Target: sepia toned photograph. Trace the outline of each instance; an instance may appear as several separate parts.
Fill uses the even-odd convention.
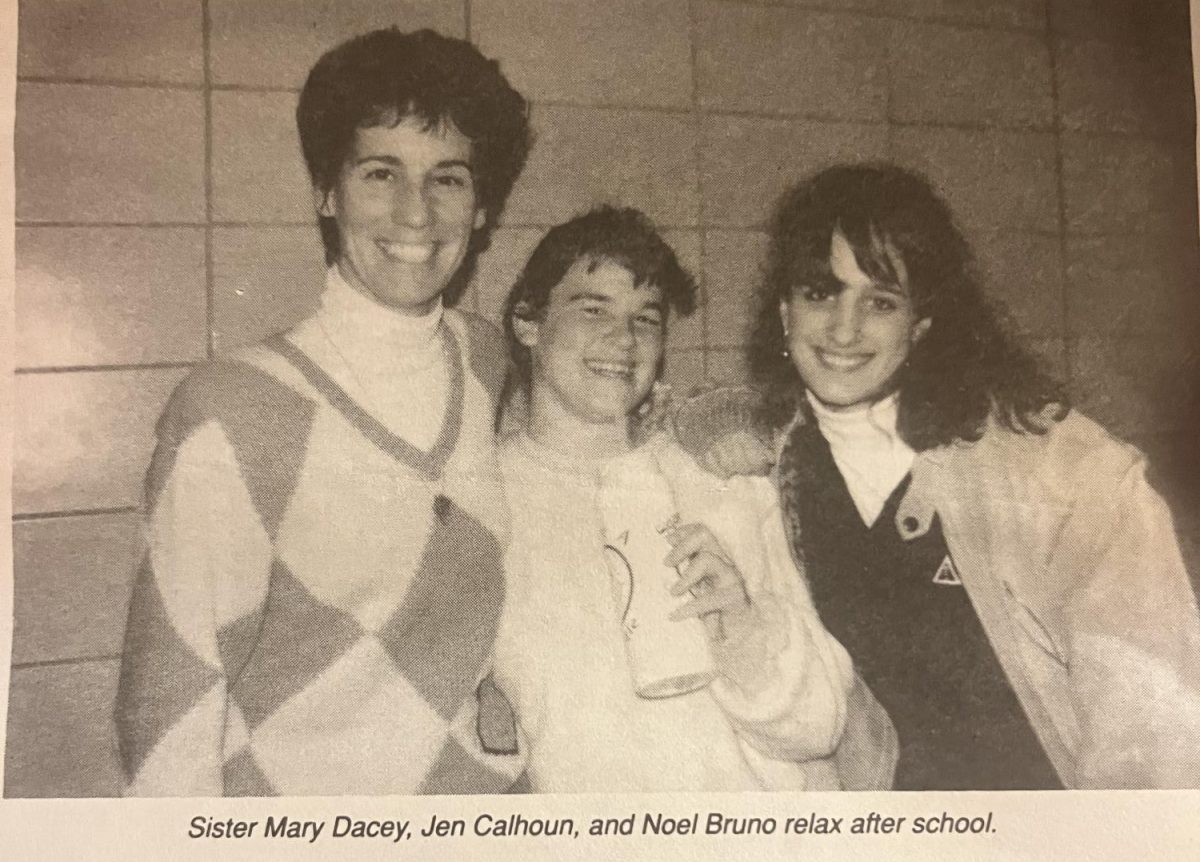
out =
[[[1200,790],[1200,267],[1191,19],[1188,0],[349,0],[21,0],[17,6],[11,658],[4,737],[4,798],[436,796],[811,791]]]

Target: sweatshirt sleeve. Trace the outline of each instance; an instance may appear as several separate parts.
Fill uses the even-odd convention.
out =
[[[246,659],[262,608],[272,558],[271,541],[240,470],[238,458],[222,424],[214,419],[195,422],[188,412],[187,383],[160,420],[159,442],[148,472],[144,548],[128,616],[115,711],[126,796],[222,795],[225,790],[223,752],[237,745],[238,721],[229,708],[229,679]]]
[[[803,577],[794,564],[783,530],[775,490],[766,479],[737,478],[730,483],[730,504],[742,500],[739,506],[723,505],[716,520],[724,523],[709,525],[732,555],[745,580],[758,624],[739,642],[717,646],[716,653],[723,675],[713,682],[712,693],[741,737],[761,753],[778,760],[803,761],[827,757],[835,752],[846,725],[849,696],[855,682],[851,662],[843,647],[822,627],[811,601]],[[749,514],[755,520],[751,525],[744,522]]]

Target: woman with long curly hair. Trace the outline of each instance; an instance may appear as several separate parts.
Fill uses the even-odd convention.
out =
[[[763,316],[752,371],[768,393],[764,410],[779,438],[777,474],[785,520],[796,555],[803,560],[816,606],[896,725],[901,747],[895,786],[910,789],[981,789],[1075,787],[1200,786],[1200,621],[1169,511],[1146,482],[1142,455],[1072,409],[1062,389],[1007,334],[983,294],[971,251],[945,203],[922,177],[889,164],[830,167],[794,187],[782,199],[772,226]]]

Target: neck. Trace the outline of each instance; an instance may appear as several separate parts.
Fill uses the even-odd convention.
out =
[[[325,294],[321,297],[323,307],[336,326],[355,332],[357,338],[377,338],[397,348],[420,348],[433,346],[441,324],[443,309],[439,296],[424,314],[412,314],[381,304],[373,297],[365,294],[344,277],[337,265],[328,270]]]
[[[894,392],[874,402],[846,407],[833,407],[821,401],[810,391],[806,391],[806,397],[820,426],[844,429],[851,429],[857,427],[870,427],[890,435],[895,435],[898,415],[899,392]]]
[[[343,286],[374,306],[395,317],[419,319],[427,317],[435,312],[440,312],[442,305],[442,298],[440,294],[424,302],[408,306],[392,305],[384,302],[370,291],[361,278],[347,262],[339,261],[330,268]]]
[[[551,395],[536,387],[530,397],[530,410],[527,428],[528,436],[544,447],[566,454],[576,454],[582,458],[591,459],[612,457],[629,451],[631,447],[629,421],[611,422],[592,422],[574,415]]]

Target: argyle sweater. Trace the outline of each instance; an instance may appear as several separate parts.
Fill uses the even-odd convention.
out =
[[[437,368],[445,393],[440,430],[431,448],[420,451],[398,436],[340,386],[320,345],[320,332],[331,331],[349,345],[357,334],[325,307],[295,331],[196,370],[176,391],[158,424],[158,443],[146,481],[146,546],[130,610],[115,712],[128,795],[302,795],[503,792],[522,769],[511,713],[488,676],[504,589],[502,563],[508,521],[491,438],[494,407],[504,367],[503,349],[493,329],[465,315],[447,310],[437,328],[445,360]],[[388,373],[388,355],[380,355],[378,373]]]

